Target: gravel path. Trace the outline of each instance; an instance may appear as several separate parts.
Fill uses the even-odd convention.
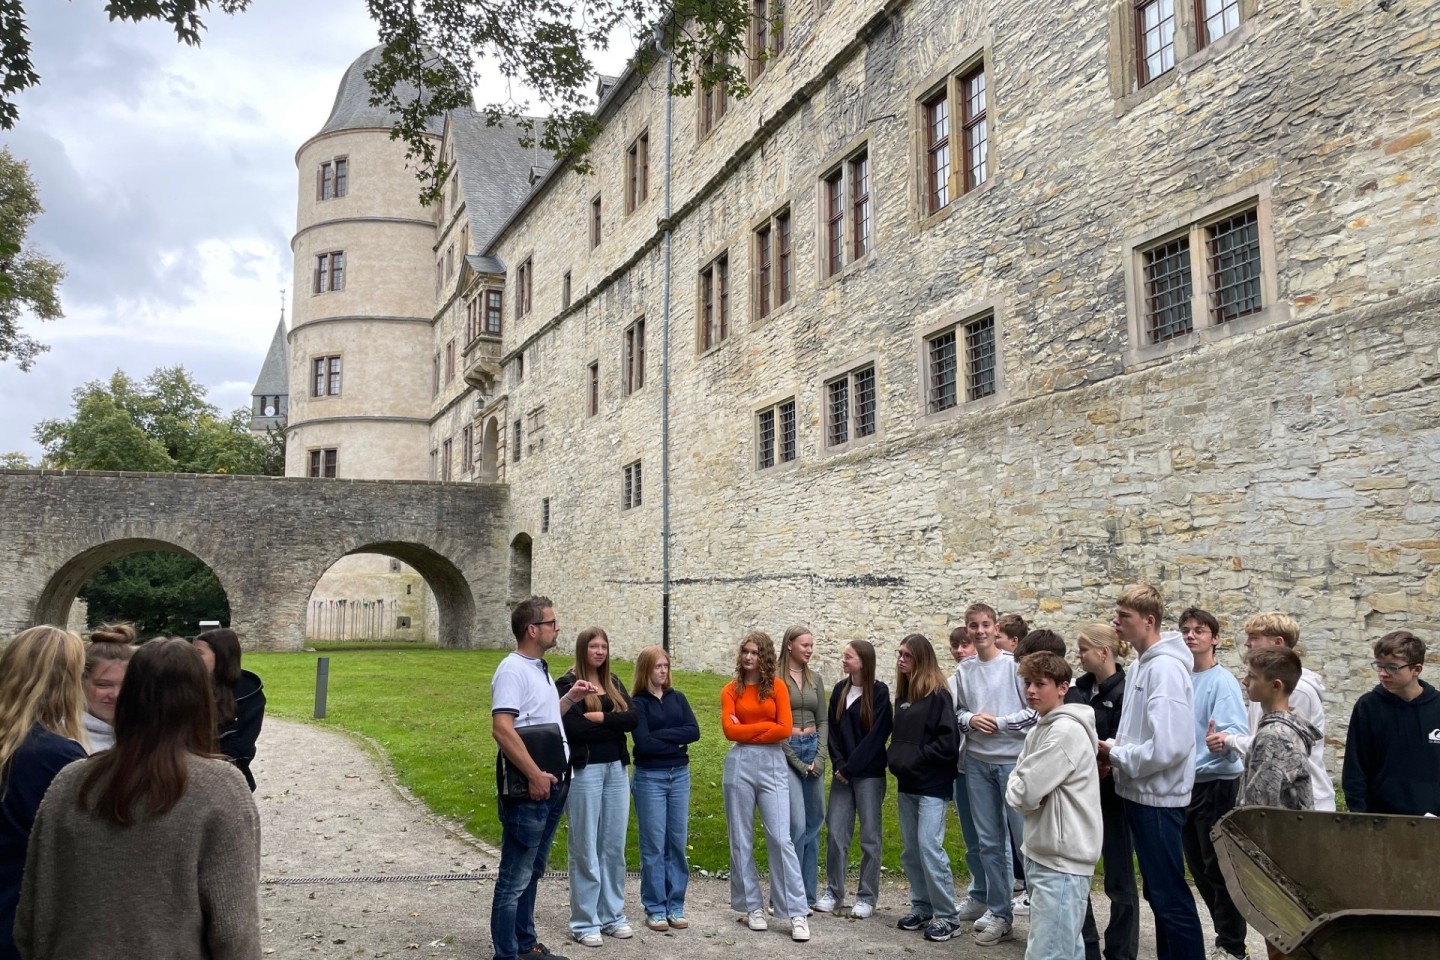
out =
[[[487,872],[497,865],[498,855],[434,816],[399,790],[382,761],[355,741],[320,726],[267,718],[254,767],[263,826],[260,902],[266,957],[284,958],[446,957],[485,960],[492,955],[487,921],[492,891],[489,878],[442,880],[438,876]],[[733,960],[741,950],[764,948],[833,958],[902,953],[917,958],[989,957],[1016,960],[1024,954],[1025,922],[1017,924],[1017,941],[987,948],[976,946],[965,936],[941,945],[894,929],[905,904],[903,886],[887,886],[874,919],[860,921],[820,914],[811,920],[813,940],[806,946],[790,944],[788,922],[772,921],[769,933],[750,933],[729,908],[727,882],[710,879],[692,879],[686,905],[692,928],[661,934],[644,929],[638,903],[638,881],[631,879],[626,900],[638,935],[629,941],[609,940],[597,951],[567,941],[568,887],[563,877],[541,881],[536,920],[543,942],[574,960],[633,960],[684,953],[688,960]],[[1143,908],[1141,956],[1154,956],[1153,929]],[[1251,954],[1263,956],[1263,940],[1251,933]],[[1103,915],[1106,898],[1097,892],[1094,908]]]

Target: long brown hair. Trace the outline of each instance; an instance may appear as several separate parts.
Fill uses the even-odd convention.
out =
[[[854,650],[861,663],[860,678],[860,714],[862,731],[868,733],[873,723],[873,696],[876,667],[876,657],[874,646],[866,640],[855,640],[846,645]],[[839,723],[846,708],[844,695],[836,699],[834,714],[834,722]],[[853,677],[849,682],[854,683]]]
[[[785,661],[785,670],[789,673],[792,663],[790,656],[793,642],[804,636],[811,636],[813,641],[813,631],[806,626],[797,624],[787,628],[783,636],[780,655]],[[812,675],[808,662],[802,667],[803,685],[808,687],[812,682]]]
[[[632,696],[648,690],[650,677],[656,665],[663,659],[668,665],[670,661],[662,646],[653,645],[643,648],[637,656],[631,692]],[[661,691],[672,689],[672,682],[668,674]]]
[[[166,814],[184,797],[188,781],[188,756],[214,757],[215,708],[210,679],[203,660],[192,644],[181,638],[157,638],[141,646],[132,658],[115,708],[115,747],[92,758],[80,788],[79,804],[88,808],[91,795],[95,795],[93,810],[98,817],[123,826]]]
[[[946,679],[940,668],[931,643],[924,635],[916,633],[906,636],[899,645],[911,653],[913,667],[908,675],[897,670],[897,676],[895,702],[916,702],[945,687]]]
[[[81,718],[86,704],[81,683],[85,657],[82,642],[78,636],[58,627],[45,625],[30,628],[17,635],[0,655],[0,774],[8,784],[11,761],[35,725],[89,747]]]
[[[737,694],[742,692],[745,685],[744,669],[742,665],[743,649],[748,644],[753,643],[757,646],[759,675],[757,687],[758,700],[762,702],[772,697],[777,668],[777,658],[773,642],[767,634],[759,630],[753,630],[746,633],[737,649],[736,662],[735,685]]]
[[[621,684],[616,681],[611,672],[610,642],[607,634],[601,627],[594,626],[583,629],[577,636],[575,647],[575,662],[572,670],[577,680],[587,680],[597,685],[603,693],[610,698],[612,711],[623,711],[628,709],[628,700]],[[588,645],[595,638],[605,640],[607,652],[605,663],[592,672],[588,662]],[[598,711],[603,709],[600,694],[590,694],[585,699],[586,711]]]
[[[238,636],[232,629],[218,628],[200,633],[191,641],[192,645],[197,642],[205,642],[214,655],[214,667],[212,677],[216,712],[217,728],[221,730],[234,721],[237,715],[235,688],[241,677],[241,649]]]

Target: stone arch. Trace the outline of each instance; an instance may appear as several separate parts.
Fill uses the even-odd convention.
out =
[[[479,479],[483,482],[497,482],[499,477],[499,428],[497,418],[492,417],[486,422],[483,432],[482,438]]]
[[[437,639],[441,647],[470,647],[478,638],[471,636],[475,625],[476,604],[472,589],[464,574],[456,564],[432,547],[416,542],[393,540],[383,540],[363,544],[345,552],[344,557],[359,554],[379,554],[400,560],[413,568],[423,578],[435,601],[438,612]],[[304,597],[306,603],[324,571],[317,575]]]
[[[103,542],[85,549],[65,562],[49,577],[36,602],[33,623],[64,625],[79,591],[95,574],[112,562],[137,553],[148,552],[166,552],[180,554],[201,561],[214,573],[231,604],[232,621],[235,613],[234,602],[236,595],[220,565],[190,550],[165,540],[142,537],[125,537]]]
[[[532,595],[532,539],[527,533],[518,533],[511,542],[509,580],[509,606],[512,608],[521,601]]]

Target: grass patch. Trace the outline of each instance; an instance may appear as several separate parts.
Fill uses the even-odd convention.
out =
[[[461,822],[471,834],[498,847],[500,831],[496,810],[494,771],[496,748],[490,733],[490,679],[506,651],[466,651],[431,649],[346,649],[331,652],[327,718],[319,723],[367,735],[387,752],[401,782],[436,813]],[[724,758],[730,745],[722,736],[719,719],[720,690],[729,679],[708,673],[676,671],[673,682],[689,699],[700,723],[702,739],[691,747],[692,795],[689,837],[691,866],[713,872],[728,869],[729,855],[721,785]],[[248,652],[244,664],[264,679],[270,713],[294,719],[309,719],[313,712],[316,654]],[[893,780],[885,799],[884,867],[900,875],[900,841]],[[965,873],[959,824],[951,807],[945,841],[958,878]],[[627,856],[631,867],[638,868],[637,834],[632,811]],[[551,862],[565,863],[566,827],[562,820]],[[552,675],[569,669],[569,657],[552,657]],[[634,665],[617,662],[617,674],[629,679]],[[859,863],[858,831],[850,859],[852,867]],[[756,856],[764,865],[763,840]],[[824,869],[824,842],[822,829],[821,877]]]

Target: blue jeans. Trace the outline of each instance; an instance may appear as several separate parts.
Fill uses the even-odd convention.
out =
[[[1203,960],[1206,946],[1194,897],[1186,883],[1182,844],[1182,830],[1186,809],[1182,807],[1158,807],[1141,804],[1125,799],[1124,803],[1125,817],[1132,836],[1143,882],[1143,894],[1155,917],[1157,960]]]
[[[1013,922],[1012,897],[1013,872],[1010,836],[1022,836],[1024,818],[1008,806],[1005,800],[1006,785],[1015,763],[992,763],[967,757],[965,778],[984,871],[987,909],[1008,923]]]
[[[944,799],[901,792],[897,796],[898,816],[902,842],[902,864],[910,886],[911,913],[956,923],[958,910],[954,901],[953,875],[944,845],[946,805]]]
[[[1081,931],[1088,903],[1091,877],[1060,872],[1026,857],[1024,867],[1031,899],[1030,929],[1026,943],[1025,960],[1082,960],[1085,954]]]
[[[500,800],[498,812],[502,827],[502,845],[499,872],[495,882],[490,924],[494,960],[512,960],[533,949],[537,941],[534,919],[537,884],[547,867],[554,832],[565,808],[569,785],[569,781],[553,786],[549,799],[541,801],[516,800]]]
[[[569,930],[576,937],[613,929],[627,922],[624,911],[626,861],[625,856],[626,836],[629,819],[629,786],[623,764],[617,760],[609,763],[589,764],[575,772],[570,785],[567,812],[569,825],[568,852],[571,909]]]
[[[790,834],[800,866],[802,881],[808,903],[813,904],[817,899],[819,844],[819,833],[825,818],[822,776],[817,775],[802,777],[790,768]],[[789,744],[799,760],[807,764],[815,760],[818,753],[819,739],[818,732],[790,737]]]
[[[686,854],[691,777],[688,765],[664,769],[635,768],[631,783],[639,834],[641,884],[640,891],[643,910],[647,916],[684,916],[684,904],[688,883],[688,864]]]
[[[970,877],[967,891],[967,895],[976,901],[985,902],[987,898],[986,892],[987,888],[977,833],[971,808],[965,774],[960,772],[955,779],[954,790],[954,802],[962,833],[965,849],[965,861]]]

